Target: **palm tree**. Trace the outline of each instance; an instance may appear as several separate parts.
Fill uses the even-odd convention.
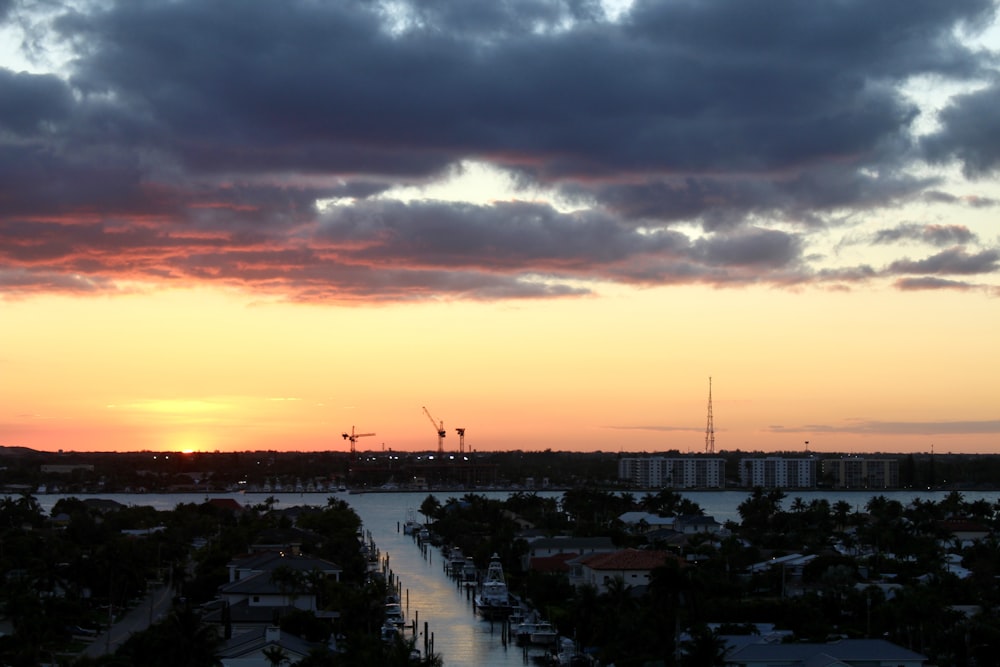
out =
[[[268,661],[272,667],[279,667],[284,663],[291,662],[288,655],[284,648],[278,645],[270,645],[262,650],[262,654]]]
[[[706,626],[703,626],[692,632],[691,638],[681,643],[681,657],[679,663],[680,667],[721,667],[725,665],[726,643],[717,633]]]
[[[842,531],[846,528],[847,518],[851,512],[851,504],[844,500],[839,500],[833,504],[832,508],[836,521],[838,530]]]

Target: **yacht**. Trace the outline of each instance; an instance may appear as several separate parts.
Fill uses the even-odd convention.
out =
[[[519,606],[508,590],[500,560],[498,554],[494,553],[490,561],[485,578],[479,586],[478,590],[474,597],[475,608],[484,618],[504,620]]]

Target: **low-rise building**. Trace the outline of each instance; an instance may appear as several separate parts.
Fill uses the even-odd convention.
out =
[[[740,463],[740,480],[741,486],[749,488],[815,488],[817,482],[816,459],[811,457],[801,458],[766,457],[764,458],[741,458]]]
[[[571,580],[576,586],[588,585],[593,586],[599,594],[607,592],[612,580],[619,579],[626,587],[647,586],[650,582],[653,570],[666,565],[668,561],[674,561],[684,567],[684,562],[674,554],[668,551],[624,549],[608,553],[599,553],[581,557],[571,562],[572,570]]]
[[[899,464],[897,459],[871,458],[848,456],[837,459],[825,459],[822,463],[822,472],[823,478],[831,483],[834,488],[853,489],[882,489],[899,488]]]
[[[778,664],[784,667],[810,667],[816,665],[826,665],[840,667],[922,667],[928,659],[923,655],[881,639],[844,639],[828,643],[772,643],[754,642],[745,644],[727,653],[724,664],[728,667],[773,667]]]
[[[697,457],[626,457],[619,460],[619,479],[628,481],[638,488],[725,488],[725,460],[721,458]]]

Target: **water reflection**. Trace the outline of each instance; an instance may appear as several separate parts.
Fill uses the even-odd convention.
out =
[[[482,620],[474,614],[471,598],[466,589],[448,576],[444,569],[445,561],[439,550],[433,547],[426,548],[426,558],[412,537],[403,533],[401,527],[406,515],[407,506],[399,501],[420,502],[424,496],[397,494],[365,494],[349,496],[347,500],[357,512],[383,554],[388,554],[390,570],[399,578],[402,589],[401,597],[409,620],[418,619],[418,647],[423,647],[425,622],[436,653],[440,654],[448,667],[477,666],[494,667],[529,664],[531,655],[541,655],[542,649],[533,649],[529,652],[514,644],[505,644],[501,624]]]

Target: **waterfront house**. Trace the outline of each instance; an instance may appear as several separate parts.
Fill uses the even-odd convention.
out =
[[[623,549],[608,553],[596,553],[580,557],[571,561],[572,572],[570,579],[575,586],[589,585],[594,587],[599,594],[607,592],[608,586],[613,579],[619,579],[628,587],[647,586],[651,579],[652,571],[667,564],[668,561],[675,561],[682,566],[686,565],[674,554],[667,551],[628,549]]]
[[[617,550],[610,537],[581,537],[558,536],[533,539],[528,544],[528,551],[522,558],[522,568],[527,569],[537,569],[533,563],[538,563],[540,567],[545,567],[551,558],[557,558],[562,561],[566,561],[568,557],[575,557],[598,553],[608,553]]]

